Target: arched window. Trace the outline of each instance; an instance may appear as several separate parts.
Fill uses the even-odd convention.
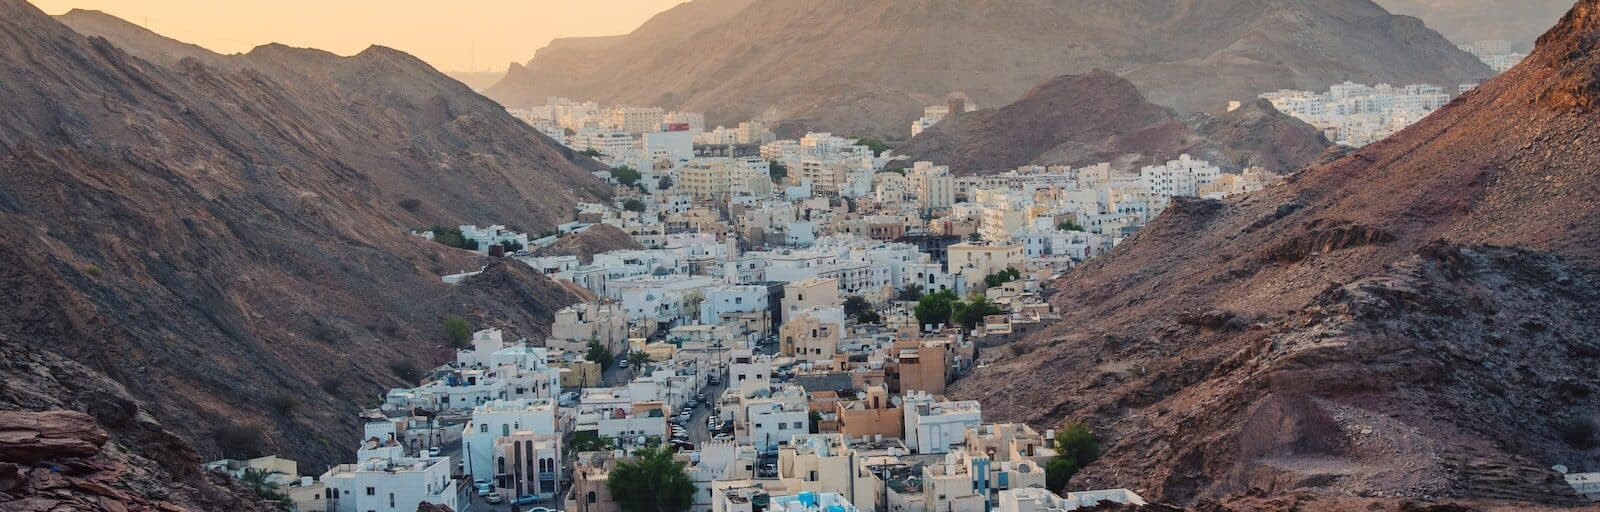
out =
[[[596,491],[588,491],[586,498],[587,503],[596,503],[597,499]]]
[[[505,473],[505,457],[497,457],[497,465],[498,473]]]

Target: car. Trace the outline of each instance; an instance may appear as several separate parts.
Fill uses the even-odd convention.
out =
[[[488,497],[486,496],[494,495],[492,487],[485,483],[479,483],[475,484],[476,492],[481,496]]]
[[[438,447],[432,447],[427,450],[428,455],[432,457],[438,457],[441,453],[441,449]]]
[[[491,504],[499,504],[504,502],[504,498],[495,493],[491,493],[484,496],[484,502]]]
[[[724,433],[725,434],[719,434],[713,437],[714,440],[721,441],[729,441],[733,439],[733,435]]]
[[[519,506],[532,505],[539,501],[539,497],[531,494],[526,494],[511,501],[511,505]]]
[[[533,507],[531,508],[525,509],[525,512],[559,512],[559,511],[552,509],[544,507]]]
[[[706,395],[702,392],[695,395],[695,400],[697,400],[702,401],[706,399]]]
[[[629,361],[626,359],[618,359],[617,362],[617,368],[627,368],[629,365]]]
[[[695,449],[693,443],[686,441],[674,440],[669,442],[669,446],[670,445],[680,451],[691,451]]]

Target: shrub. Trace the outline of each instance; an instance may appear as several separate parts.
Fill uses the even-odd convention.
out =
[[[623,201],[623,208],[628,211],[639,212],[645,211],[645,204],[640,200],[636,198],[628,198]]]
[[[244,459],[258,457],[264,454],[263,443],[264,432],[259,426],[251,425],[225,424],[212,432],[212,438],[225,458]]]
[[[319,388],[330,395],[335,394],[342,388],[345,382],[342,376],[329,376],[319,380]]]
[[[597,150],[592,148],[582,150],[581,154],[588,156],[592,158],[598,158],[603,155]]]
[[[1046,466],[1047,487],[1054,491],[1062,491],[1072,476],[1080,469],[1096,460],[1100,454],[1099,445],[1092,432],[1084,423],[1074,421],[1065,425],[1061,431],[1057,432],[1053,442],[1057,455]]]
[[[327,321],[319,318],[312,319],[312,324],[309,329],[309,334],[312,338],[326,343],[333,344],[342,340],[342,333],[333,325]]]
[[[103,270],[99,267],[95,265],[91,264],[84,267],[84,272],[92,277],[99,277],[103,274]]]
[[[267,405],[282,415],[288,415],[292,413],[295,408],[297,408],[300,402],[296,397],[290,394],[281,393],[268,396],[265,400]]]
[[[1085,231],[1085,229],[1080,225],[1074,222],[1070,221],[1064,221],[1058,224],[1058,229],[1066,231]]]
[[[769,175],[774,182],[783,182],[788,175],[788,171],[787,167],[780,163],[775,161],[769,163]]]
[[[397,202],[399,207],[409,212],[415,212],[419,209],[421,202],[419,199],[411,198],[404,198]]]
[[[420,381],[423,375],[423,371],[419,364],[409,359],[397,359],[389,362],[388,367],[397,377],[409,383],[415,383]]]
[[[1560,437],[1571,446],[1581,449],[1587,449],[1594,446],[1600,433],[1600,425],[1594,417],[1585,416],[1569,419],[1560,426]]]
[[[470,344],[472,337],[471,327],[466,320],[458,316],[450,316],[443,321],[443,327],[447,343],[447,345],[453,348],[463,348]]]
[[[638,183],[642,176],[639,172],[627,166],[622,166],[611,169],[610,175],[620,184],[627,187],[631,187]]]

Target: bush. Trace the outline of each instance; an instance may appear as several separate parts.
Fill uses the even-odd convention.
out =
[[[416,212],[419,208],[421,204],[421,200],[413,198],[404,198],[397,202],[399,207],[409,212]]]
[[[342,333],[333,325],[327,321],[319,318],[312,320],[312,324],[309,329],[309,335],[314,339],[321,341],[325,343],[334,344],[342,340]]]
[[[788,175],[788,168],[779,162],[774,161],[769,163],[769,175],[774,182],[783,182]]]
[[[898,300],[903,301],[918,301],[923,295],[923,286],[916,284],[912,284],[898,291]]]
[[[477,249],[477,241],[465,238],[458,228],[435,226],[431,230],[434,235],[434,241],[438,243],[452,247],[471,250]]]
[[[329,376],[318,381],[319,388],[330,395],[337,394],[338,392],[343,386],[345,382],[342,376]]]
[[[453,348],[462,348],[468,346],[472,339],[472,333],[471,328],[467,321],[458,316],[450,316],[443,321],[443,327],[447,343],[447,345]]]
[[[84,272],[92,277],[100,277],[103,273],[102,269],[96,265],[90,264],[83,268]]]
[[[415,383],[420,381],[423,375],[423,371],[419,364],[409,359],[398,359],[392,361],[388,364],[388,368],[399,378],[409,383]]]
[[[642,176],[639,172],[627,166],[622,166],[611,169],[610,175],[620,184],[627,187],[631,187],[638,183]]]
[[[1070,221],[1064,221],[1058,224],[1058,229],[1065,231],[1086,231],[1082,226],[1074,222]]]
[[[212,439],[216,443],[224,458],[243,459],[255,458],[264,455],[263,442],[264,432],[259,426],[251,425],[227,424],[218,428],[212,432]]]
[[[292,413],[295,408],[297,408],[300,402],[295,396],[288,394],[276,394],[267,397],[265,401],[267,405],[282,415],[288,415]]]
[[[1561,439],[1577,449],[1587,449],[1594,447],[1600,434],[1600,423],[1593,417],[1584,416],[1570,419],[1563,423],[1560,428]]]
[[[590,361],[597,363],[603,368],[610,368],[614,362],[615,356],[609,348],[595,340],[591,340],[588,344],[586,358]]]
[[[598,158],[602,156],[602,154],[598,150],[591,148],[582,151],[581,154],[588,156],[592,158]]]
[[[1056,457],[1046,464],[1047,488],[1058,492],[1063,491],[1071,477],[1080,469],[1096,460],[1100,453],[1099,445],[1092,432],[1084,423],[1074,421],[1067,424],[1055,436],[1053,446],[1057,453]]]
[[[920,325],[939,324],[949,323],[953,307],[959,300],[953,292],[946,290],[921,296],[914,309],[914,313]]]
[[[957,302],[951,305],[951,321],[958,323],[968,330],[972,329],[987,316],[999,314],[1003,312],[998,306],[988,301],[985,296],[974,294],[965,302]]]
[[[635,212],[645,212],[645,204],[640,200],[636,198],[628,198],[623,201],[622,205],[625,210]]]
[[[861,138],[857,140],[856,145],[868,147],[874,154],[874,156],[880,156],[891,148],[887,143],[879,139],[873,138]]]

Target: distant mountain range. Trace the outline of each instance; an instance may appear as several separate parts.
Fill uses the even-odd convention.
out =
[[[441,317],[458,314],[479,327],[504,325],[512,337],[545,333],[554,311],[587,295],[518,265],[499,265],[459,286],[444,285],[439,275],[482,268],[485,258],[408,235],[408,230],[435,224],[502,224],[537,233],[571,219],[577,201],[607,201],[611,190],[590,173],[606,167],[560,146],[506,113],[502,107],[403,52],[377,46],[350,57],[272,44],[229,57],[169,39],[100,13],[78,11],[53,19],[22,0],[0,0],[0,188],[0,314],[0,344],[9,352],[39,353],[44,362],[71,360],[94,376],[70,379],[86,386],[119,387],[134,400],[104,416],[72,389],[48,387],[37,396],[0,385],[0,410],[57,403],[87,410],[115,431],[138,413],[145,435],[112,439],[138,455],[239,456],[268,451],[300,460],[305,471],[349,461],[361,428],[355,414],[362,404],[438,361]],[[4,382],[32,382],[44,366],[0,366]],[[225,433],[260,432],[243,445]]]
[[[508,106],[539,104],[553,94],[614,104],[652,105],[705,112],[713,125],[763,118],[791,132],[812,128],[852,135],[904,136],[924,105],[941,104],[948,93],[961,90],[982,106],[1004,105],[1049,77],[1107,69],[1131,79],[1151,101],[1182,111],[1222,112],[1230,100],[1248,100],[1263,92],[1284,88],[1320,89],[1341,81],[1439,84],[1451,87],[1489,76],[1492,71],[1413,18],[1394,16],[1369,0],[986,0],[955,2],[938,0],[696,0],[660,14],[626,36],[552,44],[523,66],[513,65],[505,79],[485,93]]]
[[[1089,74],[1060,76],[1040,84],[1012,104],[950,116],[894,150],[909,161],[925,160],[949,166],[958,174],[999,172],[1030,164],[1085,166],[1108,161],[1118,170],[1137,170],[1138,166],[1156,164],[1187,154],[1209,161],[1231,172],[1256,164],[1274,172],[1289,173],[1314,161],[1333,145],[1314,127],[1277,111],[1266,100],[1255,100],[1234,111],[1213,116],[1199,113],[1182,115],[1146,100],[1131,82],[1099,69]]]
[[[1506,40],[1519,49],[1530,48],[1534,40],[1571,8],[1573,0],[1375,0],[1383,7],[1396,14],[1415,16],[1451,40],[1460,43],[1484,40]]]
[[[1594,320],[1600,299],[1600,172],[1600,0],[1584,0],[1543,37],[1529,59],[1399,133],[1340,159],[1302,171],[1278,186],[1226,200],[1182,199],[1107,255],[1076,268],[1054,284],[1061,321],[1012,346],[989,348],[979,370],[954,384],[951,396],[982,401],[986,415],[1050,426],[1072,418],[1089,424],[1103,442],[1103,456],[1072,479],[1071,488],[1130,487],[1144,496],[1205,510],[1538,510],[1585,503],[1551,468],[1559,463],[1574,472],[1598,471],[1596,430],[1600,417],[1600,324]],[[1262,498],[1253,507],[1217,508],[1204,499]]]

